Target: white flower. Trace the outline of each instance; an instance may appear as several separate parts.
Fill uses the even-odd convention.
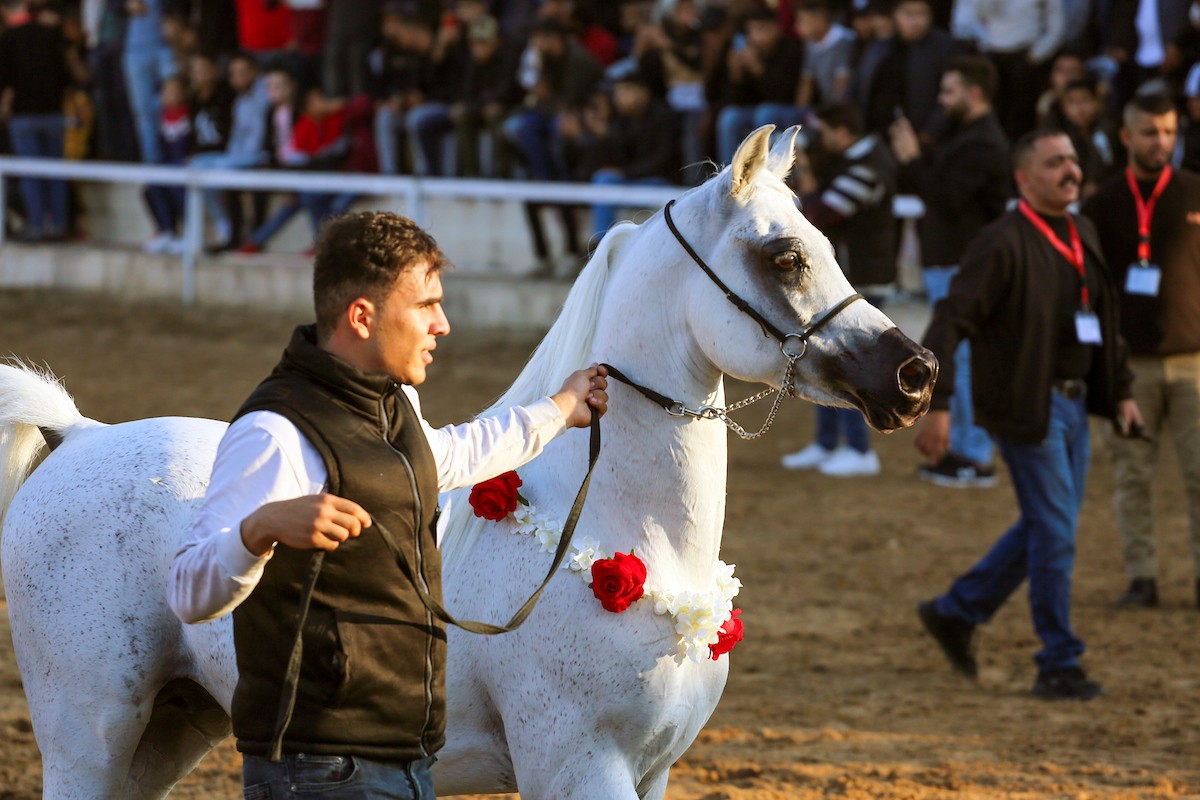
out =
[[[589,574],[593,563],[597,560],[605,558],[597,541],[589,537],[584,537],[578,544],[574,545],[570,558],[566,559],[563,566],[573,572]]]
[[[541,545],[542,551],[552,553],[556,551],[561,538],[561,530],[554,526],[546,524],[544,520],[539,520],[540,524],[536,531],[536,536]]]
[[[718,559],[715,577],[716,588],[724,600],[729,601],[740,592],[743,583],[734,576],[735,565],[731,565]]]
[[[535,506],[518,504],[517,509],[513,511],[511,515],[517,526],[514,531],[518,534],[528,536],[536,532],[539,522],[537,512]]]

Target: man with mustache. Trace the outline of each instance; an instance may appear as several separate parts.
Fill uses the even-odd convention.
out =
[[[970,339],[976,420],[993,436],[1009,470],[1021,514],[984,557],[939,596],[918,604],[919,617],[957,671],[974,679],[979,671],[971,643],[976,626],[988,621],[1027,577],[1034,629],[1041,641],[1033,694],[1049,700],[1091,700],[1103,691],[1079,666],[1084,645],[1070,627],[1070,595],[1077,523],[1090,455],[1088,413],[1106,416],[1124,433],[1141,423],[1117,326],[1116,302],[1095,229],[1089,220],[1073,216],[1067,208],[1077,200],[1082,177],[1074,147],[1065,132],[1041,130],[1023,136],[1012,149],[1016,182],[1021,198],[1018,206],[984,228],[964,253],[961,270],[951,282],[949,295],[937,304],[923,343],[939,357],[942,371],[929,412],[919,430],[915,445],[929,458],[937,458],[949,447],[949,396],[955,391],[953,352],[962,339]]]
[[[1116,603],[1125,607],[1155,607],[1159,601],[1151,498],[1158,458],[1157,438],[1167,427],[1178,455],[1187,496],[1195,575],[1200,578],[1200,175],[1170,166],[1178,134],[1178,112],[1166,95],[1136,95],[1125,105],[1121,138],[1128,152],[1128,169],[1106,181],[1082,209],[1100,230],[1100,244],[1120,290],[1121,331],[1130,346],[1134,396],[1145,415],[1147,437],[1126,440],[1113,437],[1109,444],[1116,480],[1115,510],[1130,586]],[[1200,606],[1200,580],[1196,581],[1196,601]]]

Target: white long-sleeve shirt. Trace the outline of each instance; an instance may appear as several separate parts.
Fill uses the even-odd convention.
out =
[[[1050,57],[1062,42],[1066,24],[1062,0],[955,0],[952,13],[951,32],[956,38],[974,40],[983,52],[1010,52],[1028,49],[1030,58],[1039,63]]]
[[[269,411],[256,411],[239,418],[228,428],[218,447],[207,493],[190,526],[189,537],[174,559],[169,580],[169,603],[177,615],[187,623],[209,621],[232,611],[255,588],[272,553],[259,558],[245,549],[240,530],[242,521],[265,503],[324,493],[328,475],[321,457],[309,440],[287,418]],[[464,424],[435,429],[424,420],[415,388],[402,386],[421,422],[435,459],[439,492],[466,486],[519,467],[539,454],[545,445],[565,430],[565,420],[556,403],[548,397],[528,406],[514,408],[493,417],[477,419]]]

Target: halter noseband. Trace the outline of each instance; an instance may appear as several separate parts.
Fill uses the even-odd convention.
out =
[[[671,214],[671,209],[675,202],[673,198],[664,208],[664,219],[669,229],[681,246],[738,310],[744,313],[760,325],[765,335],[771,336],[778,340],[781,351],[789,360],[801,359],[806,353],[809,339],[852,303],[865,297],[859,293],[852,294],[833,306],[799,332],[785,333],[762,315],[724,283],[685,239],[674,224]],[[787,344],[790,339],[796,339],[801,345],[800,353],[796,354],[788,353]]]

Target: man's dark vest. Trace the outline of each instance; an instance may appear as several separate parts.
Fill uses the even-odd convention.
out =
[[[303,658],[294,712],[283,739],[283,753],[341,754],[389,760],[415,760],[432,754],[444,744],[446,631],[427,611],[375,528],[368,528],[327,555],[316,583],[303,634]],[[248,398],[234,419],[253,411],[269,410],[290,419],[321,455],[328,473],[327,492],[353,500],[389,529],[436,599],[441,599],[441,565],[434,532],[437,495],[436,467],[419,419],[401,388],[386,376],[365,374],[317,347],[313,326],[298,327],[275,370]],[[240,751],[266,756],[274,736],[282,686],[293,644],[302,590],[312,552],[277,546],[257,587],[232,614],[239,678],[232,704],[233,727]]]

